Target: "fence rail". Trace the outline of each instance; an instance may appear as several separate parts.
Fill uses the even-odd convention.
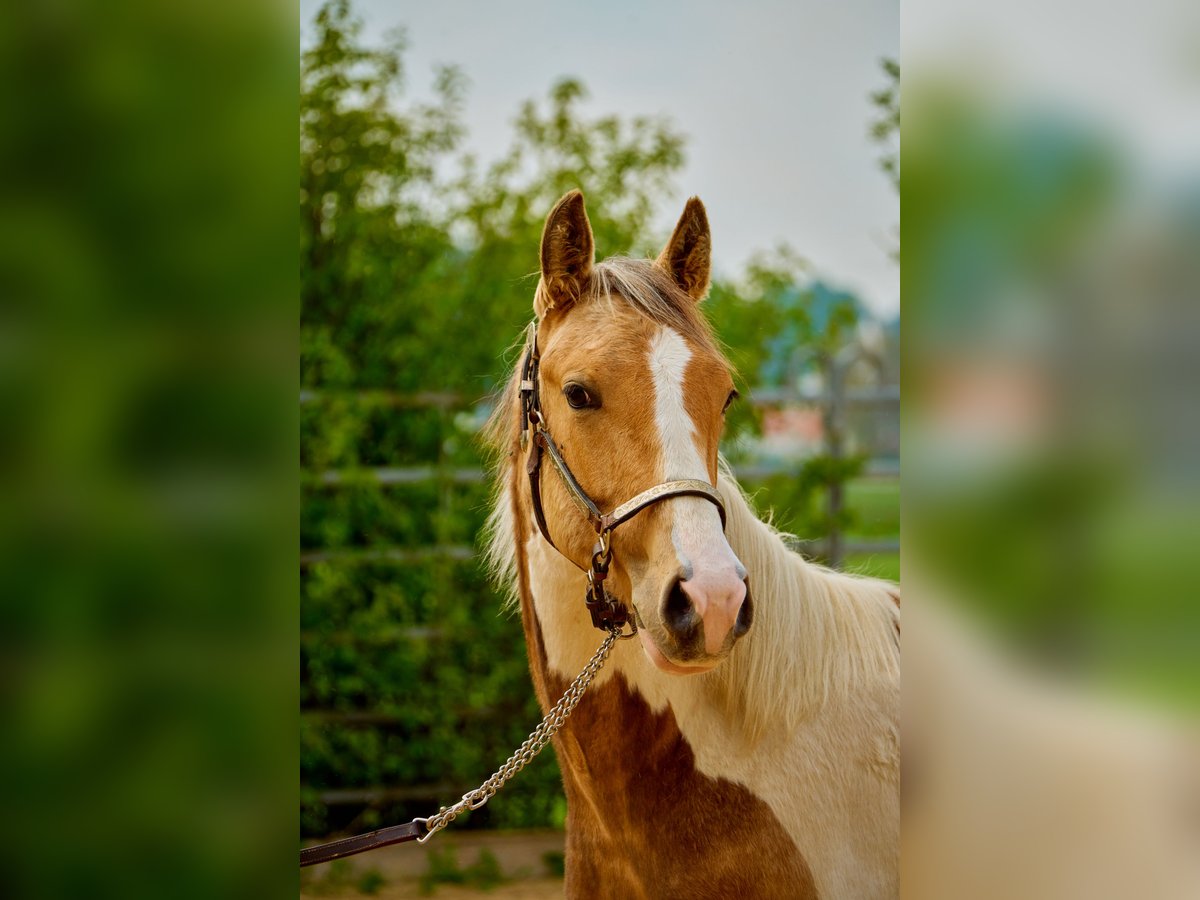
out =
[[[460,561],[471,560],[477,553],[471,545],[438,545],[419,547],[414,547],[395,545],[373,545],[301,551],[299,564],[303,567],[332,560],[344,561],[349,560],[366,563],[379,562],[413,563],[445,558]]]
[[[434,784],[393,787],[378,786],[359,788],[325,789],[316,792],[315,797],[319,802],[329,806],[370,805],[430,800],[437,801],[459,796],[472,786],[465,784],[458,784],[441,783]],[[302,797],[304,792],[309,786],[302,785]]]
[[[328,486],[337,486],[356,483],[372,483],[386,486],[438,481],[460,484],[477,484],[485,481],[489,474],[481,468],[473,467],[412,466],[408,467],[366,467],[351,469],[331,469],[305,475],[309,480]],[[796,463],[789,461],[773,461],[733,466],[735,476],[740,479],[753,480],[796,472]],[[891,458],[876,458],[868,461],[863,476],[871,478],[890,478],[899,476],[899,461]]]
[[[410,408],[467,409],[482,404],[490,404],[491,397],[482,397],[454,391],[434,391],[400,392],[378,389],[357,389],[335,390],[302,389],[299,393],[299,403],[305,405],[326,401],[354,401],[362,404]],[[791,404],[808,405],[825,405],[831,398],[827,391],[814,391],[785,387],[753,389],[747,399],[751,404],[775,406]],[[877,386],[847,388],[844,393],[844,401],[851,404],[882,405],[900,402],[900,385],[886,384]]]
[[[299,565],[303,568],[326,562],[353,563],[408,563],[425,561],[438,558],[447,558],[459,561],[470,561],[479,556],[478,551],[469,545],[438,545],[414,548],[394,545],[380,545],[368,547],[327,548],[317,551],[301,552]],[[860,555],[896,553],[900,550],[899,539],[863,540],[848,538],[843,541],[842,547],[846,553]],[[792,541],[793,548],[807,557],[824,557],[827,551],[826,538]]]
[[[407,393],[375,389],[325,390],[303,389],[299,392],[299,401],[302,406],[325,400],[353,401],[364,405],[389,406],[399,408],[420,408],[463,409],[481,402],[478,398],[473,399],[466,394],[450,391],[423,391]]]

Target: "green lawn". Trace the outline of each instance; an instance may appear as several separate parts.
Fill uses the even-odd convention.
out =
[[[846,491],[847,506],[854,515],[854,523],[847,535],[847,540],[862,539],[877,540],[898,538],[900,531],[900,482],[895,479],[860,479],[848,483]],[[900,581],[900,562],[898,553],[848,554],[841,567],[848,571],[896,581]]]
[[[875,577],[898,582],[900,578],[900,561],[899,554],[893,553],[882,553],[878,554],[847,554],[841,568],[847,572]]]
[[[898,537],[900,530],[900,482],[895,479],[858,479],[848,483],[846,489],[846,500],[848,508],[854,512],[855,522],[850,531],[853,536],[867,538]]]

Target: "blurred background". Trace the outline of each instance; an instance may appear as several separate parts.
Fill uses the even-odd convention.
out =
[[[295,615],[297,278],[295,241],[296,13],[283,4],[117,2],[5,4],[0,11],[0,892],[9,897],[262,897],[295,884]]]
[[[941,898],[1200,897],[1200,612],[1196,560],[1200,537],[1200,122],[1200,16],[1196,5],[1169,0],[1098,6],[1069,2],[968,4],[924,0],[904,7],[904,454],[905,681],[903,870],[905,896]]]
[[[670,7],[550,15],[548,4],[526,4],[544,52],[502,38],[520,23],[513,9],[485,10],[469,35],[461,28],[462,3],[421,11],[335,2],[305,7],[301,63],[301,836],[317,838],[407,821],[460,796],[494,770],[541,717],[530,688],[519,618],[502,610],[502,593],[486,580],[478,546],[490,489],[477,436],[516,360],[514,347],[530,319],[544,216],[563,192],[583,188],[599,255],[657,255],[690,193],[705,199],[714,230],[715,280],[704,308],[738,369],[743,400],[731,416],[723,451],[757,501],[810,557],[889,578],[899,577],[898,78],[894,9],[867,3],[829,18],[824,34],[802,34],[799,12],[788,8],[722,36],[722,17]],[[461,829],[562,829],[566,808],[551,750]],[[305,874],[305,890],[335,892],[368,885],[392,891],[409,872],[399,860],[426,858],[425,849],[402,848],[391,857]],[[425,877],[452,883],[480,865],[472,852],[431,863]],[[534,871],[561,869],[561,836],[551,837]],[[523,857],[505,836],[495,872],[508,877]],[[826,65],[837,71],[820,91],[803,86]],[[679,21],[675,40],[663,46],[661,27]],[[837,43],[804,61],[804,46]],[[743,102],[752,95],[759,112],[747,122]],[[647,69],[641,48],[658,47]],[[779,39],[780,18],[796,28]],[[758,42],[770,60],[748,55]]]

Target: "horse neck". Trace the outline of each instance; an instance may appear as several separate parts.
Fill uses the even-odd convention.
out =
[[[678,718],[694,719],[754,745],[771,730],[789,731],[868,682],[894,678],[899,669],[896,642],[898,616],[893,597],[882,582],[842,575],[808,563],[786,548],[780,536],[753,512],[735,482],[723,475],[719,485],[729,513],[728,539],[747,569],[755,600],[755,624],[727,660],[709,675],[681,677],[661,673],[647,660],[638,640],[618,641],[595,684],[602,684],[617,674],[657,712],[669,704]],[[534,685],[544,708],[555,701],[562,689],[582,670],[604,637],[592,625],[583,603],[586,575],[552,548],[535,528],[527,494],[516,466],[509,484],[518,593]]]
[[[727,511],[727,538],[747,569],[755,602],[755,623],[729,660],[715,671],[744,711],[743,724],[749,735],[762,735],[776,722],[788,730],[830,708],[847,708],[865,693],[891,689],[899,675],[897,587],[881,581],[835,572],[809,562],[787,547],[781,534],[759,518],[732,477],[723,470],[719,483]]]

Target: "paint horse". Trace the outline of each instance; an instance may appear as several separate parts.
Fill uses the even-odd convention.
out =
[[[778,532],[759,519],[717,453],[726,408],[735,396],[730,370],[697,306],[709,289],[711,239],[704,205],[693,197],[658,260],[611,258],[597,264],[582,193],[563,196],[547,218],[541,245],[541,275],[534,299],[541,417],[579,484],[604,512],[652,486],[671,479],[700,479],[718,490],[724,510],[704,496],[673,496],[648,508],[613,533],[608,588],[638,625],[638,639],[616,643],[609,663],[554,741],[567,798],[566,893],[571,898],[877,898],[897,896],[899,824],[899,605],[896,585],[827,571],[789,550]],[[522,440],[521,371],[515,372],[488,428],[499,459],[497,494],[489,523],[489,561],[520,605],[534,689],[547,710],[591,657],[604,635],[593,626],[582,601],[596,534],[560,476],[541,477],[540,498],[550,543],[536,524],[526,463],[534,448]]]

